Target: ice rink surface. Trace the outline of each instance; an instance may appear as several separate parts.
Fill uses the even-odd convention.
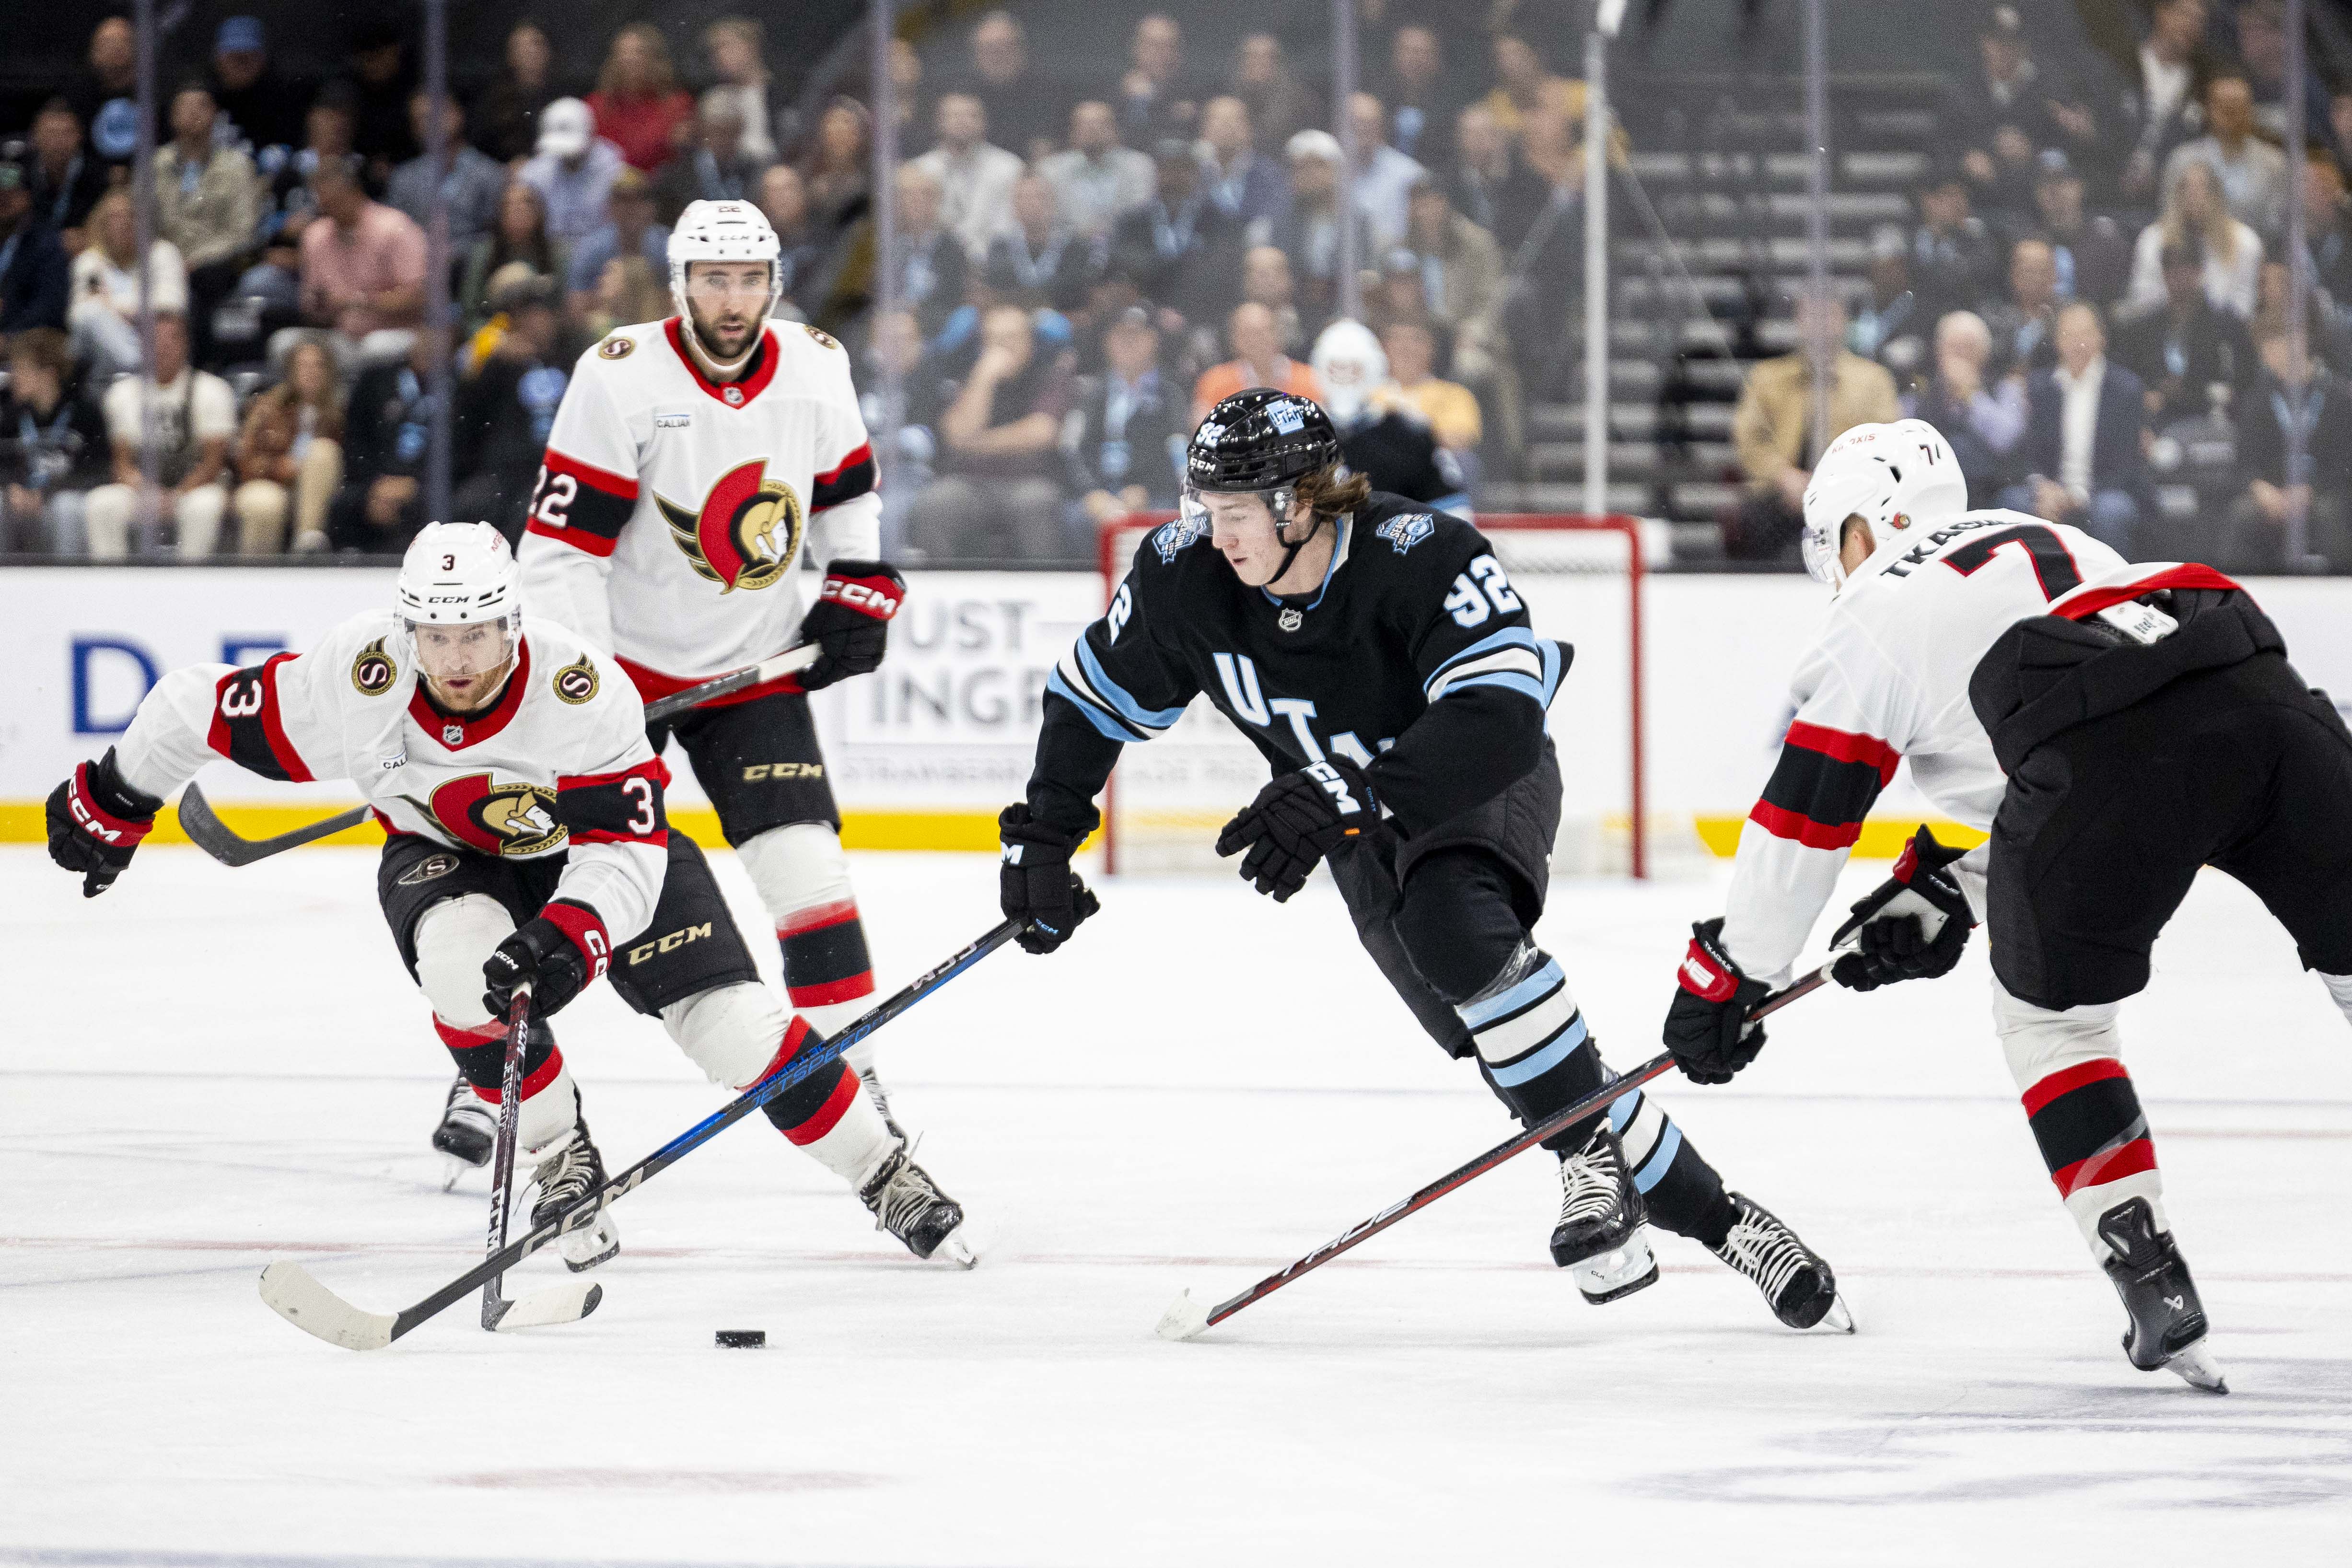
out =
[[[1683,1239],[1658,1237],[1662,1282],[1611,1307],[1587,1308],[1544,1252],[1558,1183],[1544,1155],[1509,1165],[1191,1344],[1151,1334],[1179,1289],[1220,1300],[1500,1139],[1510,1129],[1474,1075],[1427,1043],[1360,954],[1326,880],[1281,908],[1222,877],[1109,883],[1103,915],[1054,958],[1000,953],[887,1029],[880,1061],[929,1168],[971,1210],[989,1250],[971,1274],[914,1264],[827,1176],[754,1117],[624,1201],[603,1310],[573,1326],[491,1337],[465,1305],[373,1355],[331,1349],[280,1322],[255,1296],[263,1265],[293,1257],[362,1306],[404,1306],[475,1260],[487,1203],[480,1176],[445,1196],[427,1138],[449,1071],[374,909],[372,851],[310,850],[236,873],[159,847],[95,903],[31,846],[0,849],[0,922],[12,1007],[0,1066],[0,1563],[749,1563],[799,1564],[2174,1563],[2343,1562],[2352,1532],[2351,1030],[2249,895],[2209,873],[2158,950],[2158,980],[2125,1014],[2128,1051],[2234,1394],[2215,1399],[2123,1362],[2120,1309],[2054,1199],[1990,1032],[1981,947],[1946,981],[1812,998],[1778,1019],[1759,1065],[1723,1090],[1666,1081],[1666,1103],[1731,1182],[1779,1212],[1832,1260],[1862,1329],[1851,1339],[1782,1331],[1751,1288]],[[1720,873],[1696,882],[1559,883],[1542,931],[1619,1066],[1651,1053],[1689,921],[1719,909]],[[617,1170],[721,1103],[659,1031],[600,988],[557,1020],[600,1144]],[[994,867],[972,856],[858,856],[859,888],[886,991],[993,922]],[[763,929],[749,884],[726,853],[714,859],[748,933]],[[764,1328],[764,1352],[714,1350],[719,1328]],[[1885,871],[1856,866],[1840,904]],[[561,1271],[544,1253],[513,1284]]]

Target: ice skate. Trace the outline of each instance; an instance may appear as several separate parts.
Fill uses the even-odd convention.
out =
[[[2116,1289],[2130,1319],[2121,1343],[2133,1366],[2144,1371],[2170,1369],[2195,1388],[2216,1394],[2227,1394],[2226,1375],[2207,1344],[2208,1322],[2190,1273],[2169,1232],[2157,1232],[2152,1207],[2145,1198],[2136,1197],[2103,1214],[2096,1229],[2114,1255],[2101,1264]]]
[[[1801,1330],[1822,1325],[1845,1333],[1854,1332],[1854,1319],[1838,1293],[1832,1270],[1826,1260],[1811,1251],[1793,1231],[1771,1213],[1736,1191],[1726,1194],[1739,1214],[1721,1246],[1710,1249],[1717,1258],[1755,1282],[1778,1319],[1790,1327]]]
[[[1583,1146],[1561,1159],[1562,1203],[1559,1218],[1549,1242],[1555,1263],[1571,1270],[1579,1290],[1589,1302],[1599,1304],[1620,1299],[1657,1281],[1659,1270],[1642,1233],[1645,1208],[1631,1180],[1619,1138],[1604,1120]]]
[[[492,1155],[496,1135],[496,1116],[462,1073],[455,1078],[447,1095],[443,1116],[430,1138],[432,1147],[446,1157],[443,1190],[449,1191],[467,1172],[485,1166]]]
[[[589,1133],[583,1115],[571,1130],[538,1153],[539,1164],[532,1178],[537,1191],[530,1217],[533,1228],[552,1221],[580,1198],[601,1188],[608,1179],[601,1156]],[[589,1225],[563,1235],[556,1245],[568,1268],[577,1273],[593,1268],[615,1256],[620,1245],[616,1228],[609,1209],[599,1213]]]
[[[919,1259],[929,1260],[935,1257],[969,1270],[979,1260],[961,1232],[965,1216],[960,1205],[942,1192],[924,1169],[911,1159],[908,1148],[903,1143],[887,1157],[859,1193],[860,1199],[877,1220],[877,1228],[894,1235]]]

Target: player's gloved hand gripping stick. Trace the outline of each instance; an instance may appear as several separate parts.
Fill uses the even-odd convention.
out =
[[[396,1313],[371,1312],[350,1304],[290,1260],[273,1262],[261,1274],[260,1293],[265,1302],[293,1324],[331,1343],[356,1351],[383,1348],[565,1234],[591,1224],[601,1210],[794,1085],[800,1083],[1018,934],[1019,925],[1006,919],[830,1038],[811,1040],[788,1059],[783,1068],[522,1238],[499,1248],[478,1264],[414,1305]],[[494,1323],[485,1300],[485,1327],[509,1329],[572,1321],[593,1310],[602,1298],[601,1286],[572,1284],[548,1289],[509,1304]],[[510,1015],[509,1073],[518,1061],[515,1040],[527,1026]],[[503,1111],[514,1106],[520,1096],[509,1091]]]
[[[177,808],[178,821],[188,838],[215,860],[236,868],[360,826],[368,820],[371,808],[362,805],[279,836],[252,841],[238,835],[219,818],[193,781],[184,789]],[[824,646],[812,641],[793,646],[756,664],[738,669],[646,705],[646,716],[649,725],[708,702],[808,669],[824,656]]]

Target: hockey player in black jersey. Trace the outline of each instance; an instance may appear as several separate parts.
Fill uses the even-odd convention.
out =
[[[1533,633],[1527,611],[1484,538],[1467,523],[1370,490],[1341,465],[1332,424],[1314,402],[1259,388],[1219,402],[1190,440],[1185,511],[1146,538],[1105,617],[1087,628],[1049,679],[1036,761],[1025,800],[1002,813],[1002,902],[1032,952],[1054,951],[1096,905],[1068,861],[1099,818],[1094,804],[1123,746],[1160,734],[1202,693],[1260,748],[1274,777],[1218,841],[1258,891],[1286,901],[1327,861],[1363,944],[1424,1029],[1454,1058],[1474,1058],[1494,1092],[1530,1124],[1611,1081],[1558,963],[1534,944],[1562,795],[1559,764],[1544,720],[1570,651]],[[1564,1200],[1550,1249],[1590,1301],[1609,1301],[1654,1282],[1658,1270],[1641,1230],[1645,1218],[1699,1240],[1755,1282],[1785,1324],[1848,1326],[1830,1267],[1769,1213],[1725,1186],[1680,1130],[1638,1090],[1549,1142],[1560,1159]]]

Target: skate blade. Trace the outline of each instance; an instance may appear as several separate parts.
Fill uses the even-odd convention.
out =
[[[1632,1294],[1657,1281],[1660,1270],[1645,1240],[1638,1230],[1621,1246],[1570,1264],[1572,1275],[1583,1298],[1591,1304],[1604,1304]]]
[[[1823,1317],[1807,1332],[1829,1332],[1853,1335],[1857,1331],[1856,1320],[1842,1293],[1834,1297]]]
[[[981,1256],[966,1238],[968,1224],[959,1226],[940,1240],[926,1261],[947,1264],[967,1270],[976,1267]]]
[[[1184,1341],[1196,1338],[1210,1326],[1207,1308],[1191,1298],[1187,1289],[1165,1312],[1156,1327],[1158,1336],[1170,1341]]]
[[[2229,1392],[2224,1370],[2210,1352],[2204,1340],[2200,1339],[2178,1352],[2164,1364],[2164,1368],[2176,1374],[2191,1386],[2204,1392],[2223,1396]]]
[[[600,1215],[593,1224],[563,1235],[557,1248],[568,1270],[577,1274],[595,1268],[616,1255],[620,1249],[617,1228],[607,1217]]]
[[[1586,1288],[1581,1279],[1579,1280],[1579,1291],[1587,1303],[1596,1305],[1606,1304],[1622,1299],[1654,1284],[1660,1277],[1660,1270],[1654,1260],[1645,1273],[1629,1281],[1597,1291]]]

